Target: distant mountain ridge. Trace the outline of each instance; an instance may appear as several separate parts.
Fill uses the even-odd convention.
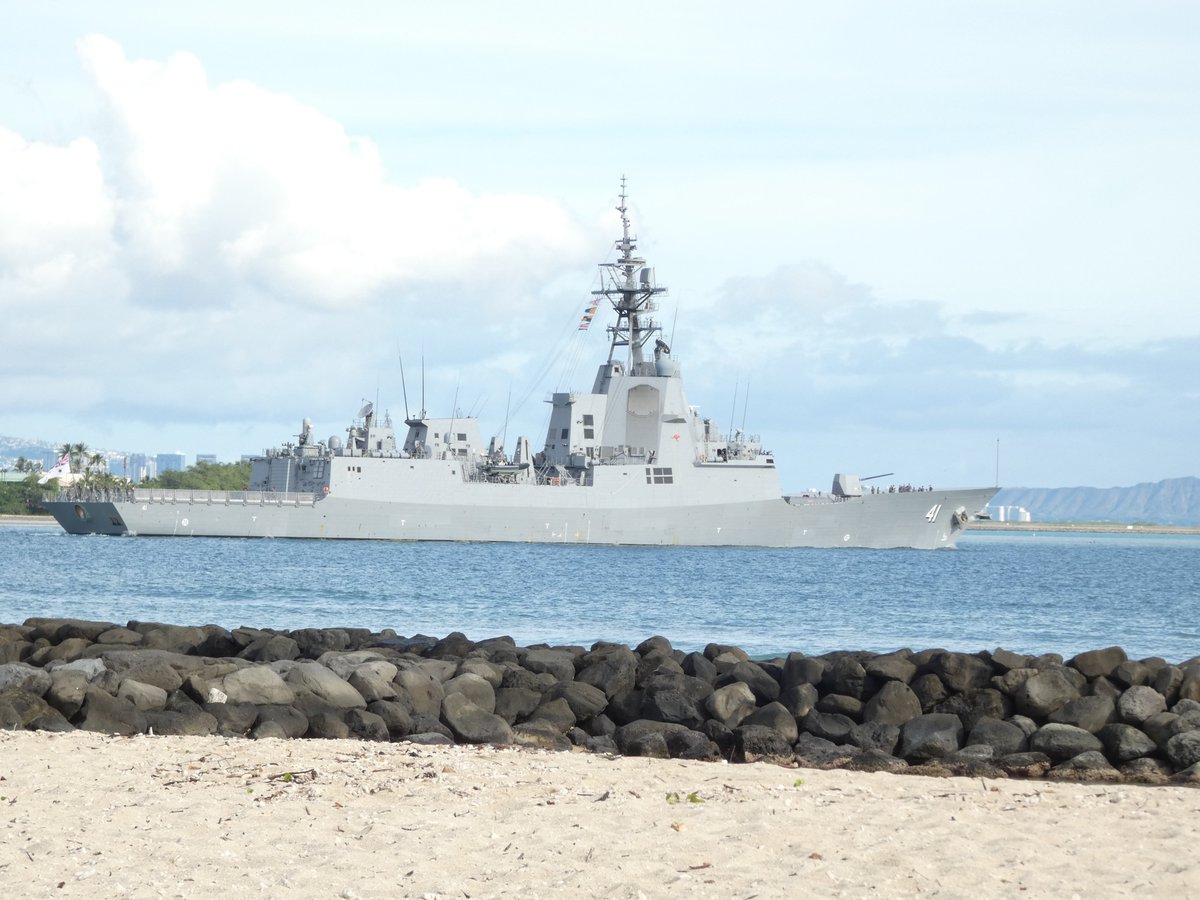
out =
[[[1029,511],[1033,522],[1060,522],[1069,521],[1135,523],[1149,523],[1165,525],[1200,525],[1200,477],[1182,477],[1124,487],[1106,488],[1080,487],[1056,488],[1006,488],[1000,491],[989,505],[993,510],[999,506],[1019,506]]]

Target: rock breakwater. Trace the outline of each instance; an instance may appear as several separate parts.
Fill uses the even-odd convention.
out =
[[[440,639],[348,628],[277,630],[32,618],[19,625],[0,625],[0,727],[12,729],[293,738],[354,738],[427,744],[486,743],[698,760],[767,761],[812,767],[959,775],[1045,777],[1067,780],[1200,783],[1200,657],[1174,665],[1158,658],[1132,660],[1117,646],[1064,658],[1057,655],[1028,656],[999,649],[971,654],[941,650],[834,653],[753,661],[738,647],[710,644],[701,652],[682,652],[658,635],[632,648],[622,644],[517,647],[507,636],[474,642],[457,632]]]

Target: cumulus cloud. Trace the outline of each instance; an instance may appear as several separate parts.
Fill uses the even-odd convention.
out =
[[[243,81],[212,84],[197,57],[179,52],[164,60],[130,60],[118,43],[96,34],[78,42],[79,56],[99,95],[101,109],[88,133],[63,144],[35,142],[0,127],[0,298],[9,332],[23,337],[5,352],[3,399],[9,410],[31,410],[44,403],[45,377],[53,375],[58,410],[81,416],[119,416],[162,421],[164,416],[250,418],[264,414],[262,397],[294,410],[296,393],[320,404],[333,392],[327,373],[352,369],[394,362],[397,346],[420,344],[425,338],[412,332],[436,321],[441,332],[464,334],[467,322],[480,341],[509,331],[513,299],[552,303],[546,286],[591,261],[598,235],[551,200],[536,196],[476,193],[453,181],[387,173],[372,142],[349,135],[339,123],[289,97]],[[449,341],[434,333],[427,338],[435,351]]]

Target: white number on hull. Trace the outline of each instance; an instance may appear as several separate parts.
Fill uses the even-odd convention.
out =
[[[936,504],[926,513],[925,517],[931,524],[936,522],[938,515],[939,515],[942,504]]]

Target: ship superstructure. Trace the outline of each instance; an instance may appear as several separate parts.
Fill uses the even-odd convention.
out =
[[[296,440],[254,459],[246,491],[184,491],[133,487],[103,497],[76,490],[46,505],[68,532],[76,533],[360,539],[823,547],[951,547],[973,512],[983,507],[998,488],[871,492],[854,475],[836,474],[831,491],[783,496],[773,456],[754,435],[724,433],[687,401],[681,370],[654,317],[666,288],[657,283],[654,269],[635,251],[623,179],[618,206],[622,229],[615,261],[601,264],[601,284],[594,299],[610,306],[616,319],[608,327],[609,349],[589,392],[554,392],[545,441],[536,453],[522,436],[509,453],[497,437],[484,446],[479,422],[472,416],[429,417],[423,409],[403,421],[408,431],[400,444],[390,416],[365,403],[342,437],[317,441],[307,418]]]

